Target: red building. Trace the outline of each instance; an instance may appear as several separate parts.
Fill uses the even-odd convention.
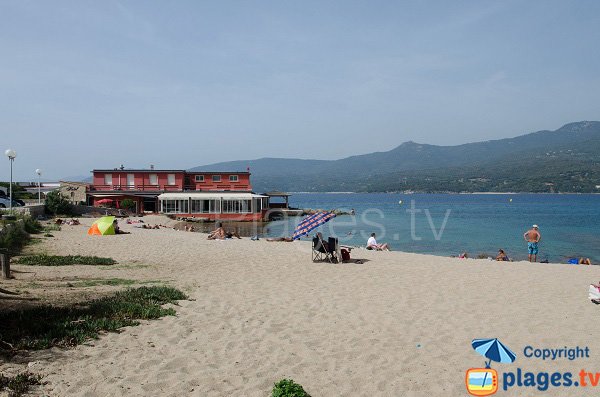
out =
[[[135,213],[158,212],[185,217],[200,217],[209,219],[262,220],[268,208],[268,197],[254,194],[250,182],[250,172],[188,172],[184,170],[128,169],[122,167],[117,169],[101,169],[93,170],[93,183],[88,194],[91,205],[98,206],[108,203],[120,209],[123,200],[130,199],[135,203]]]

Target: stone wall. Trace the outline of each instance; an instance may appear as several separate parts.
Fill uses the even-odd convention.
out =
[[[13,212],[14,212],[22,214],[27,214],[35,218],[36,218],[40,215],[44,215],[45,213],[45,208],[44,203],[40,205],[37,204],[33,205],[28,205],[21,207],[13,207]],[[10,209],[2,209],[1,211],[4,213],[8,213]]]

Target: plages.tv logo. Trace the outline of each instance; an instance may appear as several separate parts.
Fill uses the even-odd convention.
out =
[[[496,393],[498,389],[498,375],[496,370],[492,369],[490,365],[492,361],[502,363],[511,363],[515,361],[516,355],[496,338],[491,339],[474,339],[471,344],[474,350],[488,360],[485,364],[485,368],[470,368],[466,373],[465,383],[468,393],[475,396],[488,396]]]

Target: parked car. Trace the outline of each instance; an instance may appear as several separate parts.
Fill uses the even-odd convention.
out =
[[[10,201],[8,197],[0,197],[0,208],[9,208],[10,206]],[[25,203],[23,201],[19,200],[15,200],[13,199],[12,203],[12,207],[17,207],[24,206]]]

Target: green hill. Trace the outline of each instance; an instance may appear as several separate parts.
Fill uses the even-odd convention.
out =
[[[546,192],[597,192],[596,185],[600,185],[600,121],[584,121],[566,125],[555,131],[540,131],[512,138],[450,146],[438,146],[407,142],[387,152],[378,152],[335,160],[311,160],[266,158],[255,160],[227,162],[196,167],[191,170],[244,170],[250,166],[253,176],[253,184],[256,191],[274,190],[305,191],[400,191],[406,190],[434,192],[515,191]]]

